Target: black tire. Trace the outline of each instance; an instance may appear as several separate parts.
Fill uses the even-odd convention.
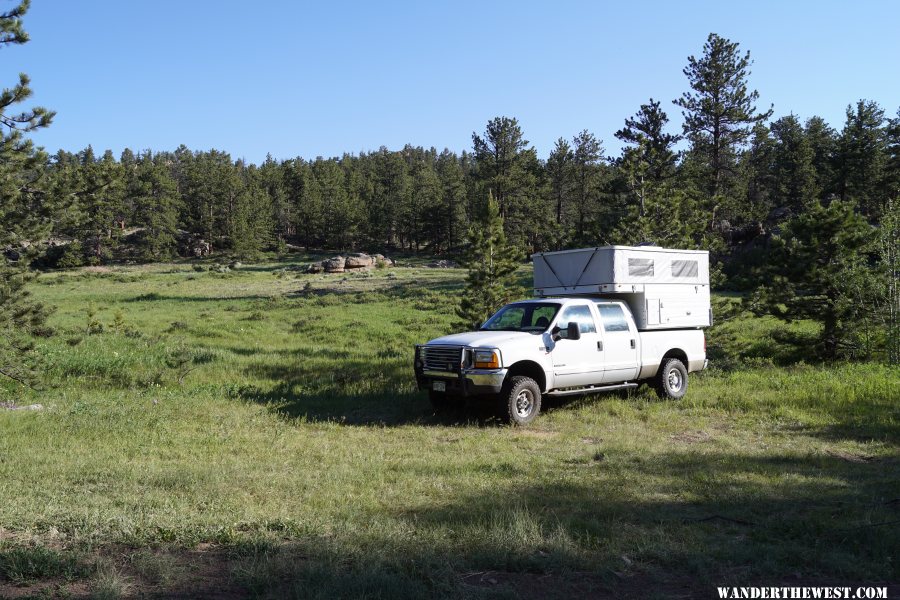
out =
[[[687,369],[681,360],[673,358],[665,359],[664,360],[654,382],[654,386],[659,397],[663,399],[680,399],[685,395],[688,385],[688,374]]]
[[[532,422],[540,412],[541,404],[541,390],[537,383],[531,378],[524,376],[515,376],[508,379],[505,383],[500,394],[501,414],[512,426],[525,426]]]
[[[462,399],[443,392],[437,392],[433,390],[428,391],[429,400],[433,408],[437,412],[446,412],[460,409],[462,406]]]

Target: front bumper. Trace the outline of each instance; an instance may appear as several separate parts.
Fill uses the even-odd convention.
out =
[[[464,369],[457,373],[440,371],[425,371],[416,369],[416,376],[419,390],[431,390],[435,381],[444,382],[447,394],[462,396],[473,396],[495,394],[500,392],[507,373],[508,369],[485,370],[479,369]]]

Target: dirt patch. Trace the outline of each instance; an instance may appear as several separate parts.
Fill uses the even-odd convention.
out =
[[[707,442],[712,439],[709,433],[699,430],[694,432],[688,431],[670,436],[671,439],[677,442],[690,444]]]
[[[225,549],[213,544],[202,543],[191,549],[158,549],[140,554],[128,553],[121,554],[116,562],[122,574],[132,580],[132,595],[143,598],[204,599],[220,598],[227,600],[249,597],[247,591],[232,580],[233,556]]]
[[[235,582],[232,573],[235,562],[234,553],[213,544],[201,544],[191,549],[143,549],[124,547],[107,548],[81,560],[88,570],[84,576],[67,579],[57,577],[21,584],[0,580],[0,599],[11,599],[43,597],[54,598],[85,599],[94,597],[98,585],[102,585],[104,574],[113,573],[122,586],[123,598],[210,599],[234,600],[251,597],[249,592]]]
[[[871,455],[855,454],[838,450],[828,449],[824,452],[829,456],[854,463],[863,464],[877,462],[877,458]]]
[[[465,587],[512,591],[517,598],[543,598],[566,597],[593,598],[615,598],[616,596],[608,584],[592,574],[572,573],[564,578],[558,575],[545,574],[515,573],[492,571],[466,573],[459,578]]]
[[[532,429],[522,429],[517,432],[520,437],[527,437],[541,439],[550,439],[555,437],[558,435],[557,432],[544,430]]]
[[[92,598],[90,587],[86,582],[45,581],[36,584],[19,586],[4,583],[0,583],[0,598],[11,600],[30,598],[64,598],[72,600],[79,600]]]
[[[9,402],[0,402],[0,410],[19,411],[34,411],[43,410],[44,406],[40,404],[23,405],[19,405]]]

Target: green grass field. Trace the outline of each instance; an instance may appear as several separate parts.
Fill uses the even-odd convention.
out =
[[[693,377],[687,397],[681,402],[660,402],[649,390],[552,403],[530,429],[508,429],[483,409],[437,416],[413,383],[412,344],[449,332],[464,272],[409,266],[349,275],[299,275],[281,263],[249,265],[227,273],[196,271],[188,264],[123,267],[42,274],[31,286],[35,296],[57,308],[50,321],[57,335],[39,341],[47,372],[43,390],[25,390],[0,382],[0,401],[43,405],[43,410],[0,410],[0,597],[323,597],[629,597],[711,596],[715,585],[789,581],[900,582],[900,370],[876,364],[811,365],[802,363],[804,341],[816,333],[810,324],[788,325],[744,315],[707,332],[713,368]]]

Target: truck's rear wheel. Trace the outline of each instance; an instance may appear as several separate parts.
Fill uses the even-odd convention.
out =
[[[664,359],[662,366],[656,376],[655,384],[656,390],[660,398],[679,399],[685,395],[688,385],[688,373],[684,364],[681,360],[674,358]]]
[[[500,395],[501,405],[501,413],[511,425],[523,426],[532,422],[540,412],[541,404],[541,390],[537,383],[531,378],[524,376],[514,376],[505,382]]]

